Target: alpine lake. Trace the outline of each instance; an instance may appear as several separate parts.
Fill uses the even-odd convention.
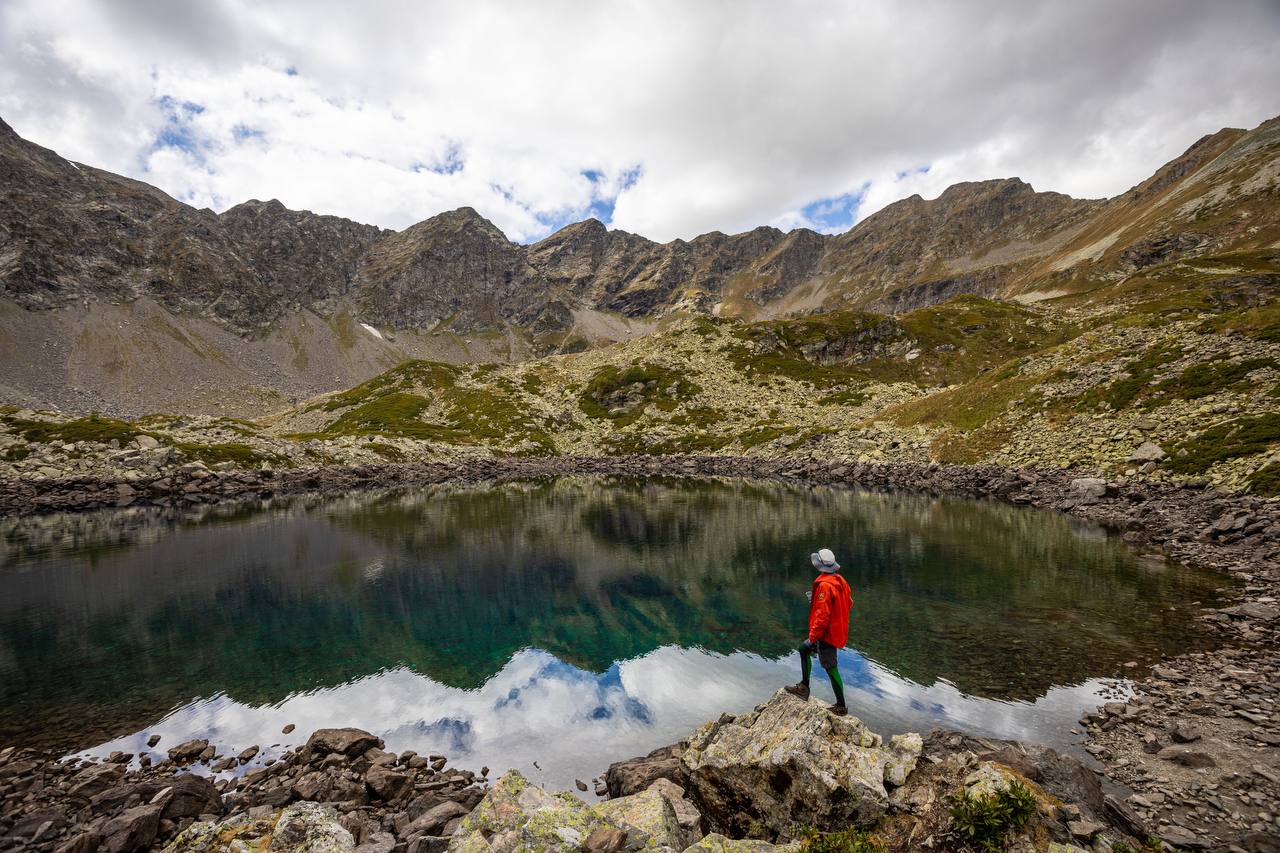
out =
[[[565,789],[602,774],[608,764],[674,742],[722,712],[742,712],[798,678],[797,644],[805,637],[811,551],[833,548],[855,593],[849,646],[839,655],[850,711],[883,735],[942,727],[1073,748],[1080,713],[1128,690],[1123,673],[1209,642],[1197,630],[1196,611],[1215,602],[1224,577],[1138,554],[1103,531],[1056,513],[976,501],[742,480],[570,477],[474,486],[456,485],[263,500],[186,509],[133,508],[86,514],[0,519],[0,741],[101,757],[116,750],[159,757],[182,740],[206,737],[224,752],[260,744],[259,763],[301,742],[317,727],[358,726],[385,738],[388,750],[447,755],[454,766],[498,773],[514,766],[548,788]],[[830,685],[815,665],[814,694],[831,701]]]

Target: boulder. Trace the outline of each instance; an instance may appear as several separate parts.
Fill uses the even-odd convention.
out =
[[[691,844],[703,836],[701,812],[697,808],[686,796],[685,789],[664,777],[654,781],[650,788],[663,794],[670,802],[680,824]]]
[[[224,811],[221,794],[210,779],[192,774],[181,774],[162,780],[149,780],[136,785],[133,790],[145,801],[162,806],[162,818],[177,821],[183,818],[205,815],[221,815]]]
[[[189,763],[198,758],[209,746],[209,741],[205,739],[194,739],[179,744],[168,750],[168,757],[173,761],[180,764]]]
[[[350,757],[361,755],[371,748],[381,748],[385,746],[383,740],[365,731],[355,728],[332,728],[316,730],[309,738],[303,748],[301,755],[303,761],[308,762],[316,757],[336,753]]]
[[[594,811],[572,793],[553,794],[531,784],[517,771],[511,770],[498,779],[477,807],[464,820],[449,844],[449,853],[483,853],[487,851],[535,850],[547,853],[576,853],[583,848],[588,838],[593,838],[599,850],[606,841],[605,836],[616,837],[611,833],[593,834],[600,830],[627,830]]]
[[[332,808],[309,802],[300,802],[285,808],[276,823],[268,850],[275,851],[306,851],[310,853],[347,853],[355,849],[354,840],[349,831],[340,824],[338,814]]]
[[[101,829],[103,841],[100,849],[106,853],[124,853],[148,847],[157,835],[162,810],[159,805],[147,804],[129,809],[107,822]]]
[[[685,786],[687,782],[685,771],[680,759],[683,749],[679,744],[654,750],[644,757],[625,760],[611,764],[605,774],[604,779],[610,797],[622,797],[645,790],[656,780],[662,778],[670,780],[680,786]]]
[[[1140,444],[1127,458],[1127,462],[1134,463],[1160,462],[1166,458],[1166,454],[1161,447],[1151,441],[1147,441]]]
[[[72,778],[68,796],[74,799],[81,799],[88,800],[98,795],[115,785],[122,780],[126,772],[125,766],[118,764],[102,764],[92,766],[80,771]]]
[[[805,826],[823,831],[870,826],[883,816],[888,806],[886,776],[903,781],[914,768],[920,747],[920,738],[901,737],[887,750],[879,737],[854,716],[835,717],[818,700],[803,700],[780,689],[768,702],[731,721],[707,724],[692,737],[681,759],[690,778],[690,790],[713,830],[739,836],[758,826],[789,839]]]
[[[368,771],[365,778],[368,789],[377,796],[388,802],[394,802],[413,792],[413,778],[407,774],[389,768],[382,764],[377,764]]]
[[[469,813],[468,809],[454,801],[446,801],[431,808],[424,812],[410,823],[404,833],[406,836],[419,835],[436,835],[447,823],[455,818],[464,817]]]
[[[1106,481],[1100,478],[1086,477],[1071,480],[1068,486],[1068,494],[1070,499],[1079,505],[1095,504],[1108,494],[1108,486]]]
[[[668,796],[659,787],[592,806],[585,803],[572,793],[551,793],[530,784],[518,771],[512,770],[498,779],[474,810],[463,819],[448,845],[450,853],[500,850],[577,851],[588,850],[600,853],[628,850],[643,850],[659,853],[680,851],[693,839],[683,826]]]
[[[668,798],[654,787],[643,792],[625,797],[607,801],[594,807],[594,811],[620,826],[626,833],[626,848],[631,850],[667,847],[677,850],[682,850],[696,839],[689,838],[681,824]]]

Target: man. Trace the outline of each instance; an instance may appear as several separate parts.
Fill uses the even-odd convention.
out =
[[[810,603],[807,639],[800,646],[802,680],[798,684],[785,687],[788,692],[807,700],[810,694],[811,655],[816,651],[820,663],[828,674],[835,694],[836,702],[829,710],[840,717],[847,714],[842,680],[837,667],[837,650],[847,645],[849,617],[852,601],[851,588],[845,579],[838,574],[840,567],[832,551],[825,548],[811,555],[811,562],[819,572],[809,593]]]

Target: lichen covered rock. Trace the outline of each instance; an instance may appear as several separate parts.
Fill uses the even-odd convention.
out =
[[[523,850],[554,851],[605,850],[680,851],[701,837],[700,815],[683,796],[683,790],[671,783],[655,785],[642,792],[590,806],[571,793],[551,793],[529,783],[518,771],[511,770],[497,781],[482,801],[464,820],[449,844],[450,853]]]
[[[857,718],[833,716],[818,700],[804,701],[781,690],[753,712],[737,718],[709,724],[694,735],[682,759],[689,774],[692,793],[714,830],[733,835],[794,837],[800,827],[808,826],[824,831],[873,825],[889,806],[885,782],[901,784],[912,770],[920,749],[919,736],[895,738],[889,748]]]
[[[218,822],[200,822],[193,824],[172,840],[164,849],[164,853],[246,853],[250,851],[271,851],[275,853],[350,853],[356,849],[353,837],[340,823],[337,813],[330,807],[308,802],[299,802],[279,812],[254,818],[242,813]]]

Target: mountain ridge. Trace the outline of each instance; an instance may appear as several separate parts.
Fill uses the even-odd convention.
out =
[[[927,201],[917,195],[895,201],[838,236],[763,226],[733,235],[715,231],[662,244],[591,219],[571,223],[531,245],[514,243],[472,207],[443,212],[398,232],[252,198],[218,214],[186,205],[148,184],[76,163],[23,139],[0,119],[0,353],[16,357],[43,338],[60,384],[110,388],[105,401],[118,405],[126,385],[141,394],[166,381],[144,359],[187,364],[199,382],[218,384],[219,365],[251,363],[257,406],[273,396],[306,396],[350,384],[407,358],[509,361],[557,351],[575,351],[645,333],[674,315],[699,314],[757,320],[844,309],[902,313],[964,294],[1033,302],[1094,289],[1159,263],[1227,250],[1271,247],[1280,242],[1280,118],[1250,130],[1226,129],[1204,136],[1145,180],[1111,199],[1077,199],[1010,178],[957,183]],[[44,371],[0,370],[0,394],[25,404],[91,405],[41,391]],[[122,312],[140,316],[130,339],[101,334]]]

